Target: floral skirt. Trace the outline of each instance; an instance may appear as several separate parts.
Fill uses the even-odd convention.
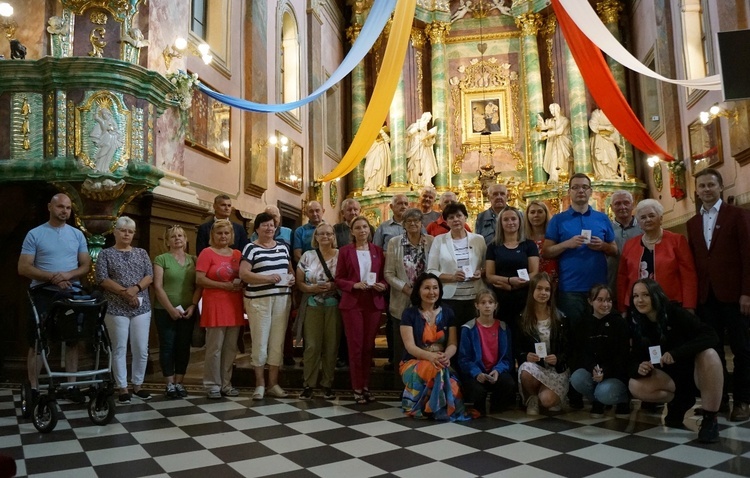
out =
[[[431,417],[438,420],[462,421],[472,419],[471,415],[466,412],[458,380],[454,372],[449,368],[438,369],[430,362],[425,360],[411,359],[400,364],[400,373],[405,386],[402,396],[402,407],[407,415],[419,418],[426,418]]]
[[[521,374],[524,370],[531,375],[558,396],[563,401],[567,395],[569,384],[569,373],[567,370],[563,373],[559,373],[553,368],[542,367],[535,363],[529,362],[523,362],[518,369],[518,382],[521,383]],[[529,397],[523,396],[524,403]],[[522,394],[523,395],[522,387],[519,387]]]

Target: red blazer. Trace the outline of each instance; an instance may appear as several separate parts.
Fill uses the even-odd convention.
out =
[[[385,301],[384,297],[387,290],[383,292],[378,292],[372,289],[366,290],[353,289],[354,284],[362,281],[360,274],[359,263],[355,244],[350,244],[340,248],[335,276],[335,284],[342,294],[339,304],[340,309],[358,309],[374,308],[380,310],[385,310]],[[383,274],[385,259],[382,249],[370,242],[369,246],[372,265],[370,270],[376,273],[378,282],[388,287]]]
[[[711,243],[711,249],[707,248],[703,232],[703,219],[701,213],[697,214],[686,223],[690,248],[694,257],[698,276],[698,303],[706,303],[710,288],[719,301],[729,303],[738,303],[741,295],[750,295],[750,212],[722,202],[719,211]]]
[[[679,234],[664,230],[661,242],[654,247],[654,280],[659,283],[669,299],[681,303],[683,308],[695,309],[697,302],[697,280],[693,257],[686,238]],[[630,239],[625,243],[621,254],[617,278],[617,297],[622,299],[618,301],[618,307],[621,312],[627,311],[630,301],[633,284],[640,278],[640,264],[644,248],[641,242],[642,234]]]

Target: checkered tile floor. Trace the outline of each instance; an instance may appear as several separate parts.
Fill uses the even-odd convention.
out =
[[[346,478],[387,476],[412,477],[599,477],[646,476],[671,478],[692,476],[703,477],[750,476],[750,422],[731,424],[720,418],[721,442],[714,445],[698,444],[695,431],[668,429],[659,425],[659,417],[639,412],[637,421],[615,418],[591,419],[586,411],[530,418],[522,411],[512,411],[463,423],[440,423],[403,417],[394,398],[361,407],[341,398],[331,403],[323,400],[273,399],[252,402],[246,393],[235,399],[211,401],[196,393],[184,400],[167,400],[156,394],[151,401],[118,406],[115,420],[106,427],[93,426],[82,406],[60,401],[65,416],[50,434],[39,434],[30,422],[20,417],[18,390],[0,389],[0,451],[16,458],[19,476],[84,477],[125,477],[154,476],[226,478],[268,476]],[[697,430],[697,421],[689,418],[688,426]]]

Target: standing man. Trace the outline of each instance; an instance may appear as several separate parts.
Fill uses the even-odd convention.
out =
[[[436,220],[428,224],[425,231],[430,235],[434,237],[444,234],[450,231],[450,227],[441,214]],[[442,193],[439,205],[441,211],[445,209],[446,206],[452,203],[457,203],[458,201],[456,194],[450,190]],[[464,224],[464,227],[468,232],[472,232],[468,224]]]
[[[325,211],[319,202],[315,201],[311,201],[307,205],[305,212],[308,219],[307,223],[295,229],[293,240],[293,253],[295,266],[299,261],[302,254],[307,251],[312,249],[311,241],[315,229],[319,224],[323,222],[323,216]]]
[[[356,199],[348,198],[341,203],[342,219],[340,223],[334,225],[334,230],[338,249],[351,242],[351,233],[349,225],[354,218],[360,215],[361,211],[361,205]]]
[[[440,212],[433,210],[433,205],[437,195],[436,191],[434,187],[425,187],[420,194],[419,203],[419,207],[422,213],[422,223],[423,227],[427,227],[431,222],[435,221],[441,216]]]
[[[503,184],[494,184],[488,187],[488,194],[490,201],[490,208],[478,215],[475,224],[475,231],[484,237],[487,244],[491,243],[495,237],[497,217],[500,213],[507,205],[507,194],[508,196],[507,186]]]
[[[702,203],[700,213],[687,221],[688,239],[696,264],[698,279],[698,316],[716,330],[720,340],[717,350],[723,363],[726,376],[726,363],[724,353],[724,336],[729,336],[729,344],[734,356],[733,389],[733,406],[729,421],[744,421],[750,419],[750,324],[750,213],[722,202],[723,179],[719,172],[711,167],[696,174],[696,191]]]
[[[263,212],[270,214],[273,218],[276,229],[274,239],[275,241],[284,243],[287,247],[291,248],[292,236],[292,230],[287,227],[281,226],[281,217],[280,210],[275,205],[267,205]],[[254,231],[249,240],[250,242],[254,242],[258,237],[257,231]]]
[[[49,221],[29,231],[23,243],[18,263],[18,273],[23,276],[32,280],[31,287],[48,282],[50,284],[34,292],[34,303],[40,317],[48,311],[56,294],[62,290],[70,290],[81,286],[79,279],[87,274],[90,268],[91,260],[84,235],[81,231],[67,224],[72,210],[71,199],[63,193],[54,195],[48,205]],[[38,376],[42,362],[37,360],[35,347],[36,333],[36,321],[31,310],[27,337],[30,345],[27,360],[27,372],[34,396],[38,396]],[[67,372],[76,372],[78,367],[78,343],[66,343],[65,366]],[[83,403],[85,398],[77,387],[68,387],[67,398],[78,403]],[[69,377],[70,382],[75,381],[75,377]]]
[[[209,246],[210,231],[213,224],[216,219],[228,219],[232,211],[232,205],[231,198],[226,195],[222,194],[215,197],[213,205],[214,211],[214,218],[200,225],[197,232],[196,245],[196,256],[198,256],[202,250]],[[232,222],[234,233],[234,243],[232,248],[241,251],[248,242],[248,237],[247,232],[244,227],[236,223]]]
[[[569,179],[570,208],[552,217],[548,225],[543,250],[543,256],[548,259],[557,258],[559,266],[559,280],[558,307],[568,318],[572,330],[576,330],[588,308],[587,295],[593,285],[607,283],[607,256],[617,255],[617,250],[612,225],[606,214],[593,210],[589,205],[589,200],[592,194],[590,179],[584,173],[576,173]]]
[[[612,292],[613,306],[613,310],[616,310],[617,303],[616,290],[617,271],[619,266],[620,256],[623,246],[629,239],[643,233],[638,225],[635,218],[632,213],[635,206],[633,196],[629,191],[623,190],[618,190],[612,193],[610,206],[615,215],[612,225],[615,235],[615,240],[617,247],[617,254],[607,256],[607,266],[608,284]]]

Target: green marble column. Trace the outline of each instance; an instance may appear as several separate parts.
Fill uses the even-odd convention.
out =
[[[623,8],[622,3],[618,0],[601,0],[596,5],[596,9],[600,17],[610,32],[618,41],[622,42],[622,38],[619,26],[619,15]],[[625,68],[619,63],[607,56],[607,62],[620,89],[623,94],[627,95],[626,86],[626,77]],[[631,177],[635,176],[634,165],[633,150],[632,145],[623,138],[623,153],[627,177]]]
[[[405,91],[403,74],[403,70],[393,99],[389,111],[390,136],[391,140],[391,168],[390,187],[397,188],[404,188],[408,186],[407,179],[405,129],[406,131],[405,110]]]
[[[516,23],[522,32],[521,42],[522,52],[522,63],[523,75],[526,89],[525,93],[527,106],[526,117],[527,122],[526,126],[528,146],[527,151],[530,151],[531,159],[531,175],[529,179],[538,187],[542,187],[546,182],[547,177],[543,167],[544,145],[539,139],[539,135],[536,130],[537,124],[537,115],[544,114],[544,105],[541,72],[537,39],[537,35],[542,25],[541,15],[534,13],[527,13],[516,17]]]
[[[366,108],[366,87],[365,66],[362,61],[353,69],[351,78],[352,100],[352,133],[356,134],[364,116]],[[364,161],[361,161],[349,175],[350,196],[360,196],[364,186]],[[353,44],[362,28],[360,23],[361,11],[358,15],[355,11],[355,21],[353,26],[349,27],[346,32],[348,40]]]
[[[451,185],[451,167],[449,163],[448,116],[448,89],[445,39],[451,27],[450,23],[444,22],[434,22],[426,26],[425,31],[432,45],[432,50],[430,68],[432,83],[432,109],[433,123],[437,128],[435,151],[438,169],[438,173],[433,181],[435,187],[439,190],[449,189]]]
[[[568,84],[567,91],[570,108],[569,115],[573,146],[573,161],[574,173],[582,172],[588,174],[593,173],[593,168],[590,155],[588,115],[588,108],[586,98],[586,90],[584,81],[566,42],[564,48],[565,62]]]

